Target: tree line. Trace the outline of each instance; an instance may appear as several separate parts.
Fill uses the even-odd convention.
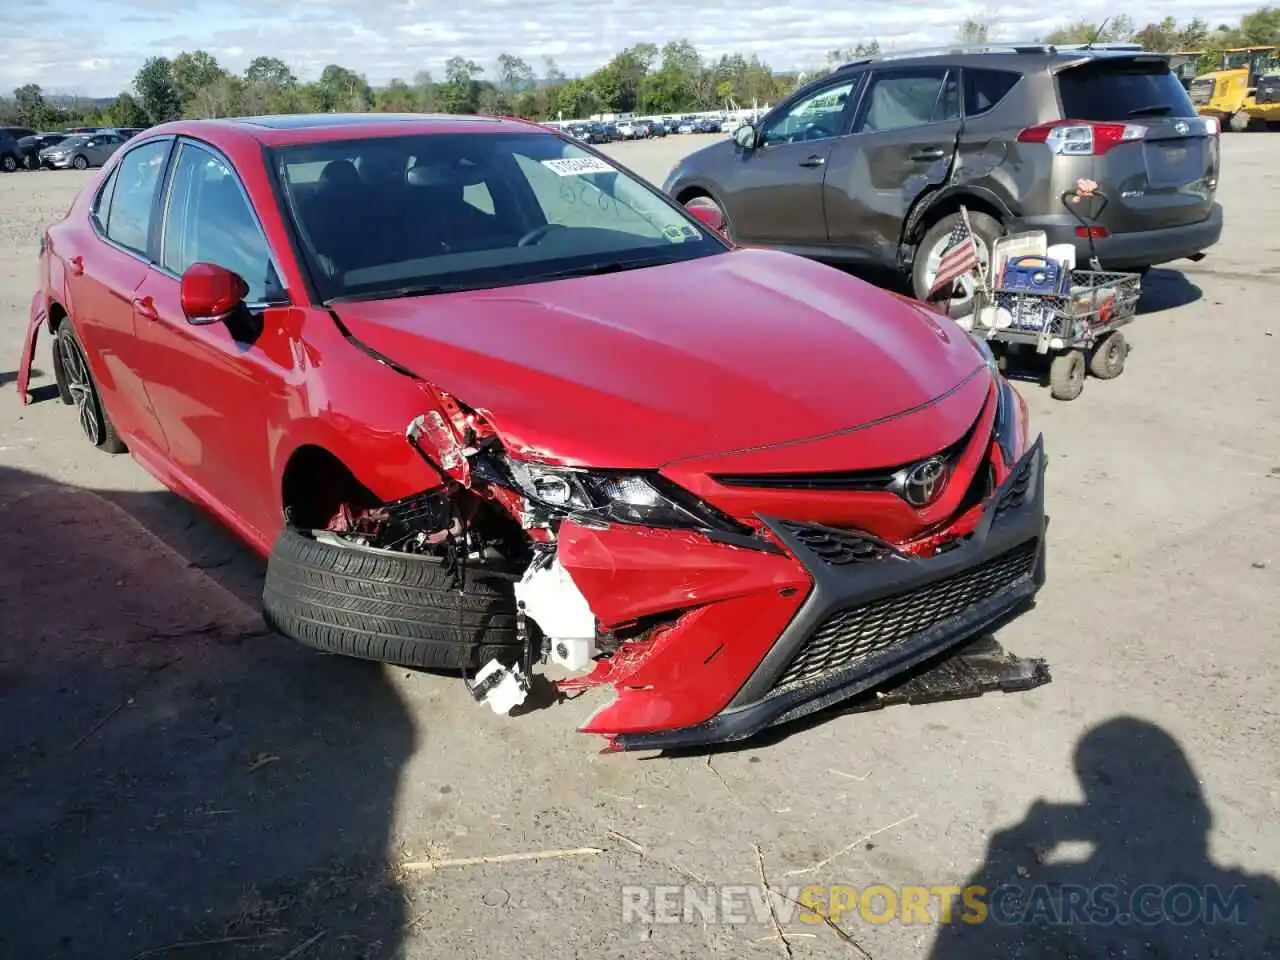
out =
[[[12,99],[0,101],[0,119],[36,128],[76,125],[143,127],[173,119],[287,113],[352,111],[472,113],[519,116],[530,119],[581,118],[597,113],[665,114],[774,103],[802,81],[848,60],[881,53],[881,43],[874,39],[828,53],[825,64],[807,72],[777,73],[758,57],[733,54],[705,59],[688,39],[663,44],[639,43],[625,49],[591,74],[569,78],[551,58],[543,58],[537,69],[519,55],[504,53],[487,67],[459,54],[446,61],[442,78],[425,71],[375,89],[360,72],[337,64],[327,65],[317,80],[304,83],[282,59],[266,56],[255,57],[241,74],[225,69],[208,51],[196,50],[146,60],[128,89],[108,103],[69,108],[47,99],[36,83],[17,88]],[[1280,44],[1280,7],[1266,6],[1243,16],[1238,24],[1211,25],[1199,18],[1180,24],[1171,17],[1139,27],[1131,17],[1121,14],[1102,23],[1082,21],[1067,24],[1038,40],[1061,43],[1132,41],[1159,52],[1207,51],[1204,68],[1212,68],[1215,51],[1250,45]],[[999,39],[1001,31],[996,17],[974,17],[960,23],[954,40],[971,44]]]

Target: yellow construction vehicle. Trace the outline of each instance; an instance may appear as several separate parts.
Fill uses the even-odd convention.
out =
[[[1280,123],[1280,47],[1272,50],[1271,57],[1260,63],[1254,82],[1254,95],[1251,103],[1247,103],[1245,108],[1254,125],[1264,125],[1272,129]]]
[[[1239,132],[1258,122],[1250,112],[1256,108],[1255,93],[1259,77],[1275,69],[1280,48],[1272,45],[1237,48],[1214,52],[1216,67],[1191,81],[1189,91],[1192,101],[1200,115],[1216,117],[1226,129]]]

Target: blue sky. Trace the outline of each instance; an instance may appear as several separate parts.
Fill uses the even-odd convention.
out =
[[[0,0],[0,92],[34,81],[50,92],[105,96],[126,88],[145,58],[199,48],[211,51],[225,67],[238,70],[256,55],[271,54],[288,61],[303,80],[315,79],[326,64],[335,62],[364,73],[374,85],[427,68],[439,78],[445,60],[455,54],[467,55],[492,73],[499,52],[517,53],[539,70],[543,56],[552,56],[569,75],[590,72],[621,48],[636,42],[688,38],[708,57],[731,51],[758,54],[780,70],[822,64],[827,50],[874,38],[903,48],[947,41],[966,15],[983,13],[989,5],[915,0],[872,0],[844,4],[827,0],[797,0],[783,7],[772,0],[460,0],[26,0]],[[1088,0],[1077,7],[1007,9],[996,16],[1000,39],[1032,39],[1066,19],[1095,19],[1120,12],[1113,4]],[[1198,14],[1213,23],[1235,20],[1259,3],[1173,0],[1159,8],[1182,21]],[[1158,16],[1137,6],[1126,9],[1139,24]]]

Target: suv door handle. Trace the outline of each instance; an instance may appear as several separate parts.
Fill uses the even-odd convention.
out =
[[[825,157],[814,154],[799,162],[800,167],[813,168],[821,166],[825,163]]]
[[[945,156],[945,151],[940,148],[924,148],[909,156],[912,161],[929,161],[941,159]]]
[[[134,298],[132,302],[135,310],[139,315],[149,320],[156,321],[159,317],[158,312],[154,305],[153,298],[149,296],[145,296],[138,298]]]

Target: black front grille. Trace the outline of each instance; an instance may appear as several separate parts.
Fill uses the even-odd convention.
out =
[[[823,622],[809,638],[775,685],[776,690],[821,679],[826,674],[871,660],[905,640],[939,625],[963,613],[975,604],[996,596],[1033,572],[1038,552],[1038,540],[1030,540],[983,563],[916,589],[835,613]]]
[[[855,563],[883,560],[895,552],[892,546],[873,537],[855,532],[823,526],[785,521],[780,525],[827,565],[842,566]]]

